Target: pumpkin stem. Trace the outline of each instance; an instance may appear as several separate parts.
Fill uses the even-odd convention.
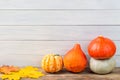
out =
[[[78,43],[74,45],[74,49],[77,50],[82,49],[80,47],[80,43],[79,45]]]
[[[99,37],[104,37],[101,35],[99,35]]]
[[[99,35],[99,37],[103,38],[103,35]]]
[[[104,36],[100,35],[97,37],[100,39],[104,39]]]
[[[59,54],[55,54],[54,56],[61,56]]]

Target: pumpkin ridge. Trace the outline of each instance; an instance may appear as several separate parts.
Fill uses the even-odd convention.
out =
[[[47,68],[48,65],[49,66],[49,62],[50,58],[48,54],[46,58],[47,61],[45,61],[45,65],[46,67],[45,67],[48,72],[50,70],[48,66]],[[47,65],[46,65],[46,64],[47,64]]]
[[[56,67],[54,67],[56,71],[57,67],[56,68],[57,65],[57,61],[55,57],[57,56],[54,56],[54,66]]]
[[[45,56],[44,57],[42,60],[42,68],[47,72],[48,72],[52,73],[57,72],[61,70],[63,66],[63,63],[61,63],[62,59],[61,56],[55,56],[55,54],[49,54]]]

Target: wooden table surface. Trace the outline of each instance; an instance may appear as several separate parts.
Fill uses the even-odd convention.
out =
[[[88,69],[87,69],[84,71],[80,73],[72,73],[65,70],[61,71],[62,72],[51,74],[53,73],[48,73],[44,72],[41,68],[40,70],[46,75],[42,77],[41,77],[38,79],[20,79],[23,80],[120,80],[120,68],[116,68],[113,70],[114,71],[108,74],[104,75],[95,74]]]

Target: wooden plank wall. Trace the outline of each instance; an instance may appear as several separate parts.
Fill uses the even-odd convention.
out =
[[[114,57],[115,57],[117,63],[117,67],[120,67],[120,36],[119,37],[120,29],[120,9],[119,0],[0,0],[0,58],[0,65],[6,64],[11,65],[25,66],[28,65],[38,66],[39,68],[41,61],[42,57],[46,54],[53,53],[60,54],[63,56],[68,50],[72,48],[75,43],[80,43],[83,50],[85,52],[89,60],[89,56],[87,51],[87,47],[90,41],[99,35],[103,35],[107,37],[112,39],[116,44],[117,48],[117,51]]]

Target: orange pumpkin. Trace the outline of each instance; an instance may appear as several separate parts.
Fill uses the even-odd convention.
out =
[[[42,60],[42,69],[43,69],[47,72],[48,72],[52,73],[57,72],[61,70],[62,70],[63,66],[63,61],[62,56],[61,56],[57,54],[58,55],[54,54],[47,54],[49,55],[45,55]]]
[[[98,37],[91,41],[89,45],[88,46],[88,52],[90,56],[96,59],[106,59],[110,58],[115,54],[116,50],[116,46],[114,42],[110,39],[102,36],[98,36]]]
[[[64,63],[64,68],[65,66],[66,70],[73,72],[80,72],[84,70],[86,68],[87,64],[87,59],[84,53],[81,49],[80,44],[75,44],[75,46],[65,54],[63,59]]]

